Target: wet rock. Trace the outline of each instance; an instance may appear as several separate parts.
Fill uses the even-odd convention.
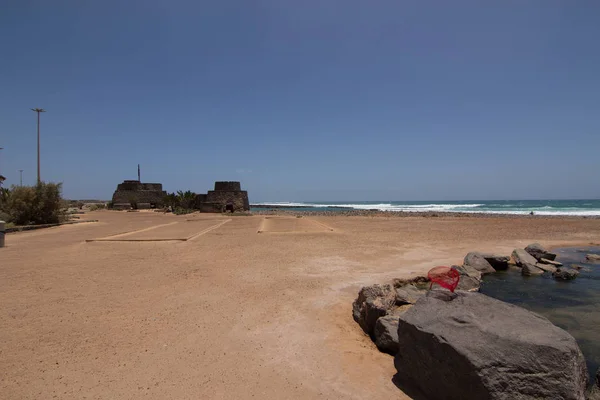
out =
[[[484,274],[497,272],[488,261],[484,257],[482,253],[476,252],[470,252],[465,256],[464,261],[464,265],[472,267]]]
[[[491,254],[487,253],[482,254],[486,261],[496,270],[504,270],[508,269],[510,258],[509,256],[504,256]]]
[[[580,271],[585,271],[589,272],[590,270],[590,268],[582,266],[583,265],[574,264],[570,264],[570,266],[569,267],[575,270]]]
[[[572,269],[563,268],[559,268],[553,273],[553,277],[557,280],[572,280],[576,278],[579,274],[579,271]]]
[[[588,254],[587,253],[586,258],[587,261],[597,263],[595,262],[600,262],[600,255],[592,254]]]
[[[479,291],[481,283],[481,278],[482,274],[478,271],[472,267],[463,265],[464,266],[452,266],[460,273],[460,278],[459,283],[457,287],[458,290],[471,291]]]
[[[391,285],[377,285],[365,286],[360,290],[357,298],[353,304],[353,318],[361,327],[365,333],[372,335],[378,318],[386,315],[388,311],[395,305],[395,299],[396,295]]]
[[[552,273],[556,271],[557,269],[557,267],[553,265],[549,264],[541,263],[537,263],[536,266],[537,267],[543,271]]]
[[[563,266],[563,264],[557,261],[545,259],[546,258],[542,258],[540,261],[540,263],[546,264],[553,265],[557,267],[559,267]]]
[[[588,394],[587,399],[590,400],[600,400],[600,368],[596,371],[595,382],[590,391]]]
[[[541,261],[542,257],[548,260],[555,260],[556,256],[558,256],[554,253],[551,253],[538,243],[533,243],[526,247],[525,251],[531,255],[537,259],[535,260]]]
[[[398,348],[398,323],[400,316],[398,315],[386,315],[377,320],[374,330],[374,340],[376,345],[380,351],[393,355],[397,354]]]
[[[395,365],[398,371],[396,378],[401,387],[421,392],[426,399],[494,399],[549,399],[580,400],[584,398],[587,380],[587,372],[584,358],[573,337],[543,317],[516,306],[508,304],[478,293],[456,292],[454,300],[448,301],[441,300],[430,294],[422,298],[410,309],[400,317],[398,327],[398,351],[395,358]]]
[[[422,289],[419,289],[412,284],[406,284],[405,286],[399,287],[395,289],[396,295],[396,304],[400,305],[403,304],[414,304],[418,299],[426,294],[426,290]]]
[[[537,267],[537,260],[527,252],[522,249],[515,249],[512,254],[512,257],[515,262],[517,266],[521,268],[522,275],[526,276],[539,275],[543,274],[544,271]]]
[[[546,271],[542,269],[537,267],[537,265],[524,264],[521,269],[521,272],[523,276],[534,276],[541,275]]]

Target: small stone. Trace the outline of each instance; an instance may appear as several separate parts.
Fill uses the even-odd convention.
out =
[[[396,305],[409,304],[414,304],[420,297],[425,296],[426,290],[421,290],[411,284],[406,285],[395,289],[396,295]]]
[[[546,272],[554,273],[557,269],[557,267],[551,264],[538,263],[537,262],[536,267]]]
[[[586,260],[592,262],[600,262],[600,255],[592,254],[587,254],[586,256]]]
[[[553,277],[557,280],[572,280],[576,278],[579,274],[579,272],[573,269],[558,268],[553,274]]]
[[[531,276],[542,275],[545,271],[535,265],[528,264],[524,264],[521,269],[523,277],[524,276]]]
[[[547,259],[543,258],[540,261],[541,263],[546,264],[553,265],[559,267],[563,266],[563,264],[557,261]]]

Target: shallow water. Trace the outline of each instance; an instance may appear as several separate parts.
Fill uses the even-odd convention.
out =
[[[556,249],[557,259],[566,266],[570,264],[578,264],[584,267],[579,276],[573,281],[557,281],[548,273],[535,277],[523,277],[518,269],[499,272],[485,276],[481,288],[482,293],[509,303],[515,304],[544,316],[556,325],[568,331],[577,341],[585,357],[590,380],[600,366],[600,264],[585,263],[585,255],[589,253],[600,254],[600,247],[586,247],[584,248],[568,248]]]

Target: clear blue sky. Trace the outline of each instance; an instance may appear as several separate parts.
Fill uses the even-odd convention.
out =
[[[80,1],[4,0],[0,14],[0,148],[0,170],[12,184],[18,183],[19,169],[24,169],[25,183],[34,183],[36,166],[36,118],[30,107],[43,107],[49,111],[42,115],[42,179],[64,182],[64,195],[69,198],[110,198],[119,181],[136,178],[138,162],[142,165],[142,181],[163,183],[166,190],[188,189],[205,193],[215,180],[240,180],[253,201],[580,198],[600,198],[600,2],[595,0],[407,1],[318,0],[296,1],[264,0],[214,1]]]

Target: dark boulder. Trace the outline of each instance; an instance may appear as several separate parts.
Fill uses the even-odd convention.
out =
[[[376,345],[380,351],[393,355],[397,354],[398,346],[398,323],[400,316],[398,315],[388,315],[381,317],[377,321],[374,330],[374,340]]]
[[[486,261],[496,270],[504,270],[508,269],[510,258],[510,256],[504,256],[491,254],[487,253],[482,254]]]
[[[549,260],[555,260],[556,256],[558,256],[554,253],[551,253],[538,243],[533,243],[526,247],[525,251],[531,255],[537,259],[535,260],[541,261],[542,259],[543,258]]]
[[[584,358],[573,337],[543,317],[516,306],[505,303],[478,293],[456,292],[454,296],[439,297],[431,291],[400,317],[398,327],[398,351],[395,358],[395,365],[398,371],[395,380],[404,390],[422,394],[424,398],[435,400],[503,399],[545,399],[582,400],[586,389],[587,372]]]
[[[488,261],[484,257],[482,253],[476,252],[470,252],[465,256],[464,261],[464,265],[469,266],[474,268],[483,274],[492,273],[497,272]]]
[[[572,280],[576,278],[579,274],[579,271],[572,269],[563,268],[559,268],[553,273],[553,277],[557,280]]]
[[[367,334],[372,335],[378,318],[386,315],[388,311],[395,305],[395,299],[396,295],[391,285],[390,284],[366,286],[361,289],[357,298],[353,304],[353,318]]]

